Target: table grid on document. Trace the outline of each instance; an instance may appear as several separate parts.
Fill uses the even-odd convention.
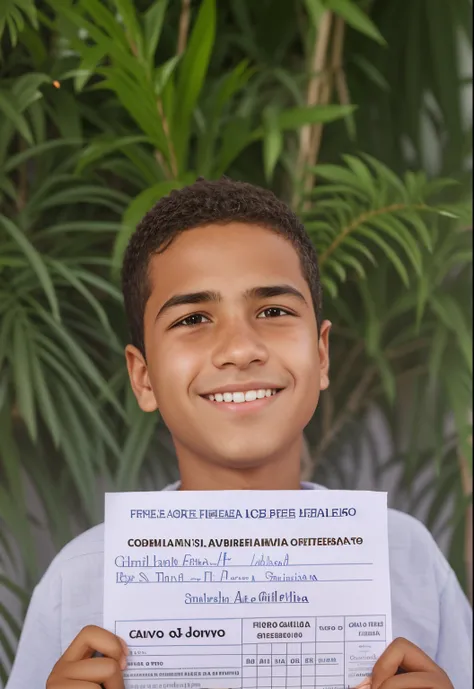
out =
[[[347,689],[346,679],[350,676],[350,686],[354,686],[371,672],[374,661],[384,650],[386,637],[386,620],[384,615],[366,616],[303,617],[291,618],[251,618],[227,620],[234,633],[233,638],[219,643],[189,644],[188,640],[180,639],[180,644],[142,647],[136,664],[130,659],[130,686],[138,689],[143,685],[133,683],[144,669],[150,677],[149,689],[163,689],[164,683],[188,681],[201,688],[218,689],[289,689],[296,687],[303,689]]]
[[[258,643],[246,643],[244,631],[242,635],[242,689],[272,689],[297,687],[319,689],[346,689],[345,678],[347,669],[360,678],[370,673],[373,663],[373,653],[363,653],[369,646],[378,656],[385,646],[385,617],[381,616],[383,633],[375,640],[371,638],[355,640],[353,634],[348,639],[346,633],[348,625],[364,625],[364,617],[359,618],[339,616],[333,617],[310,618],[314,625],[315,636],[314,641]]]

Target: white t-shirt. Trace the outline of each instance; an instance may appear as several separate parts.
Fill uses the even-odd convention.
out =
[[[469,689],[472,685],[472,610],[451,568],[425,527],[416,519],[394,510],[389,510],[388,524],[394,637],[403,636],[417,645],[446,671],[456,689]],[[54,665],[74,638],[84,626],[91,624],[103,626],[103,575],[104,529],[102,524],[87,531],[66,545],[56,557],[34,591],[23,629],[14,665],[6,689],[44,689],[48,677]],[[321,489],[322,487],[312,484],[302,484],[303,489]],[[164,490],[175,490],[180,485],[174,484]]]

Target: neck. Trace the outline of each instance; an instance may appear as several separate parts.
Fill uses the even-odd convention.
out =
[[[270,459],[255,467],[239,467],[222,465],[216,462],[209,461],[197,456],[183,448],[177,448],[178,461],[181,479],[181,490],[191,490],[195,491],[206,490],[297,490],[301,487],[300,474],[301,440],[285,453]]]

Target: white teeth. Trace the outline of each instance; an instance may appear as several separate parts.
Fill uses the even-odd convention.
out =
[[[275,396],[277,389],[260,389],[258,390],[251,390],[244,392],[230,392],[210,394],[207,396],[210,401],[232,403],[239,403],[250,402],[267,397]]]

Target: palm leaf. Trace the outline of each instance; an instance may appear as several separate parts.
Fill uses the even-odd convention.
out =
[[[23,29],[25,25],[25,16],[36,29],[38,25],[35,4],[33,0],[5,0],[0,8],[0,40],[7,26],[9,28],[10,40],[13,46],[17,44],[18,35]]]

